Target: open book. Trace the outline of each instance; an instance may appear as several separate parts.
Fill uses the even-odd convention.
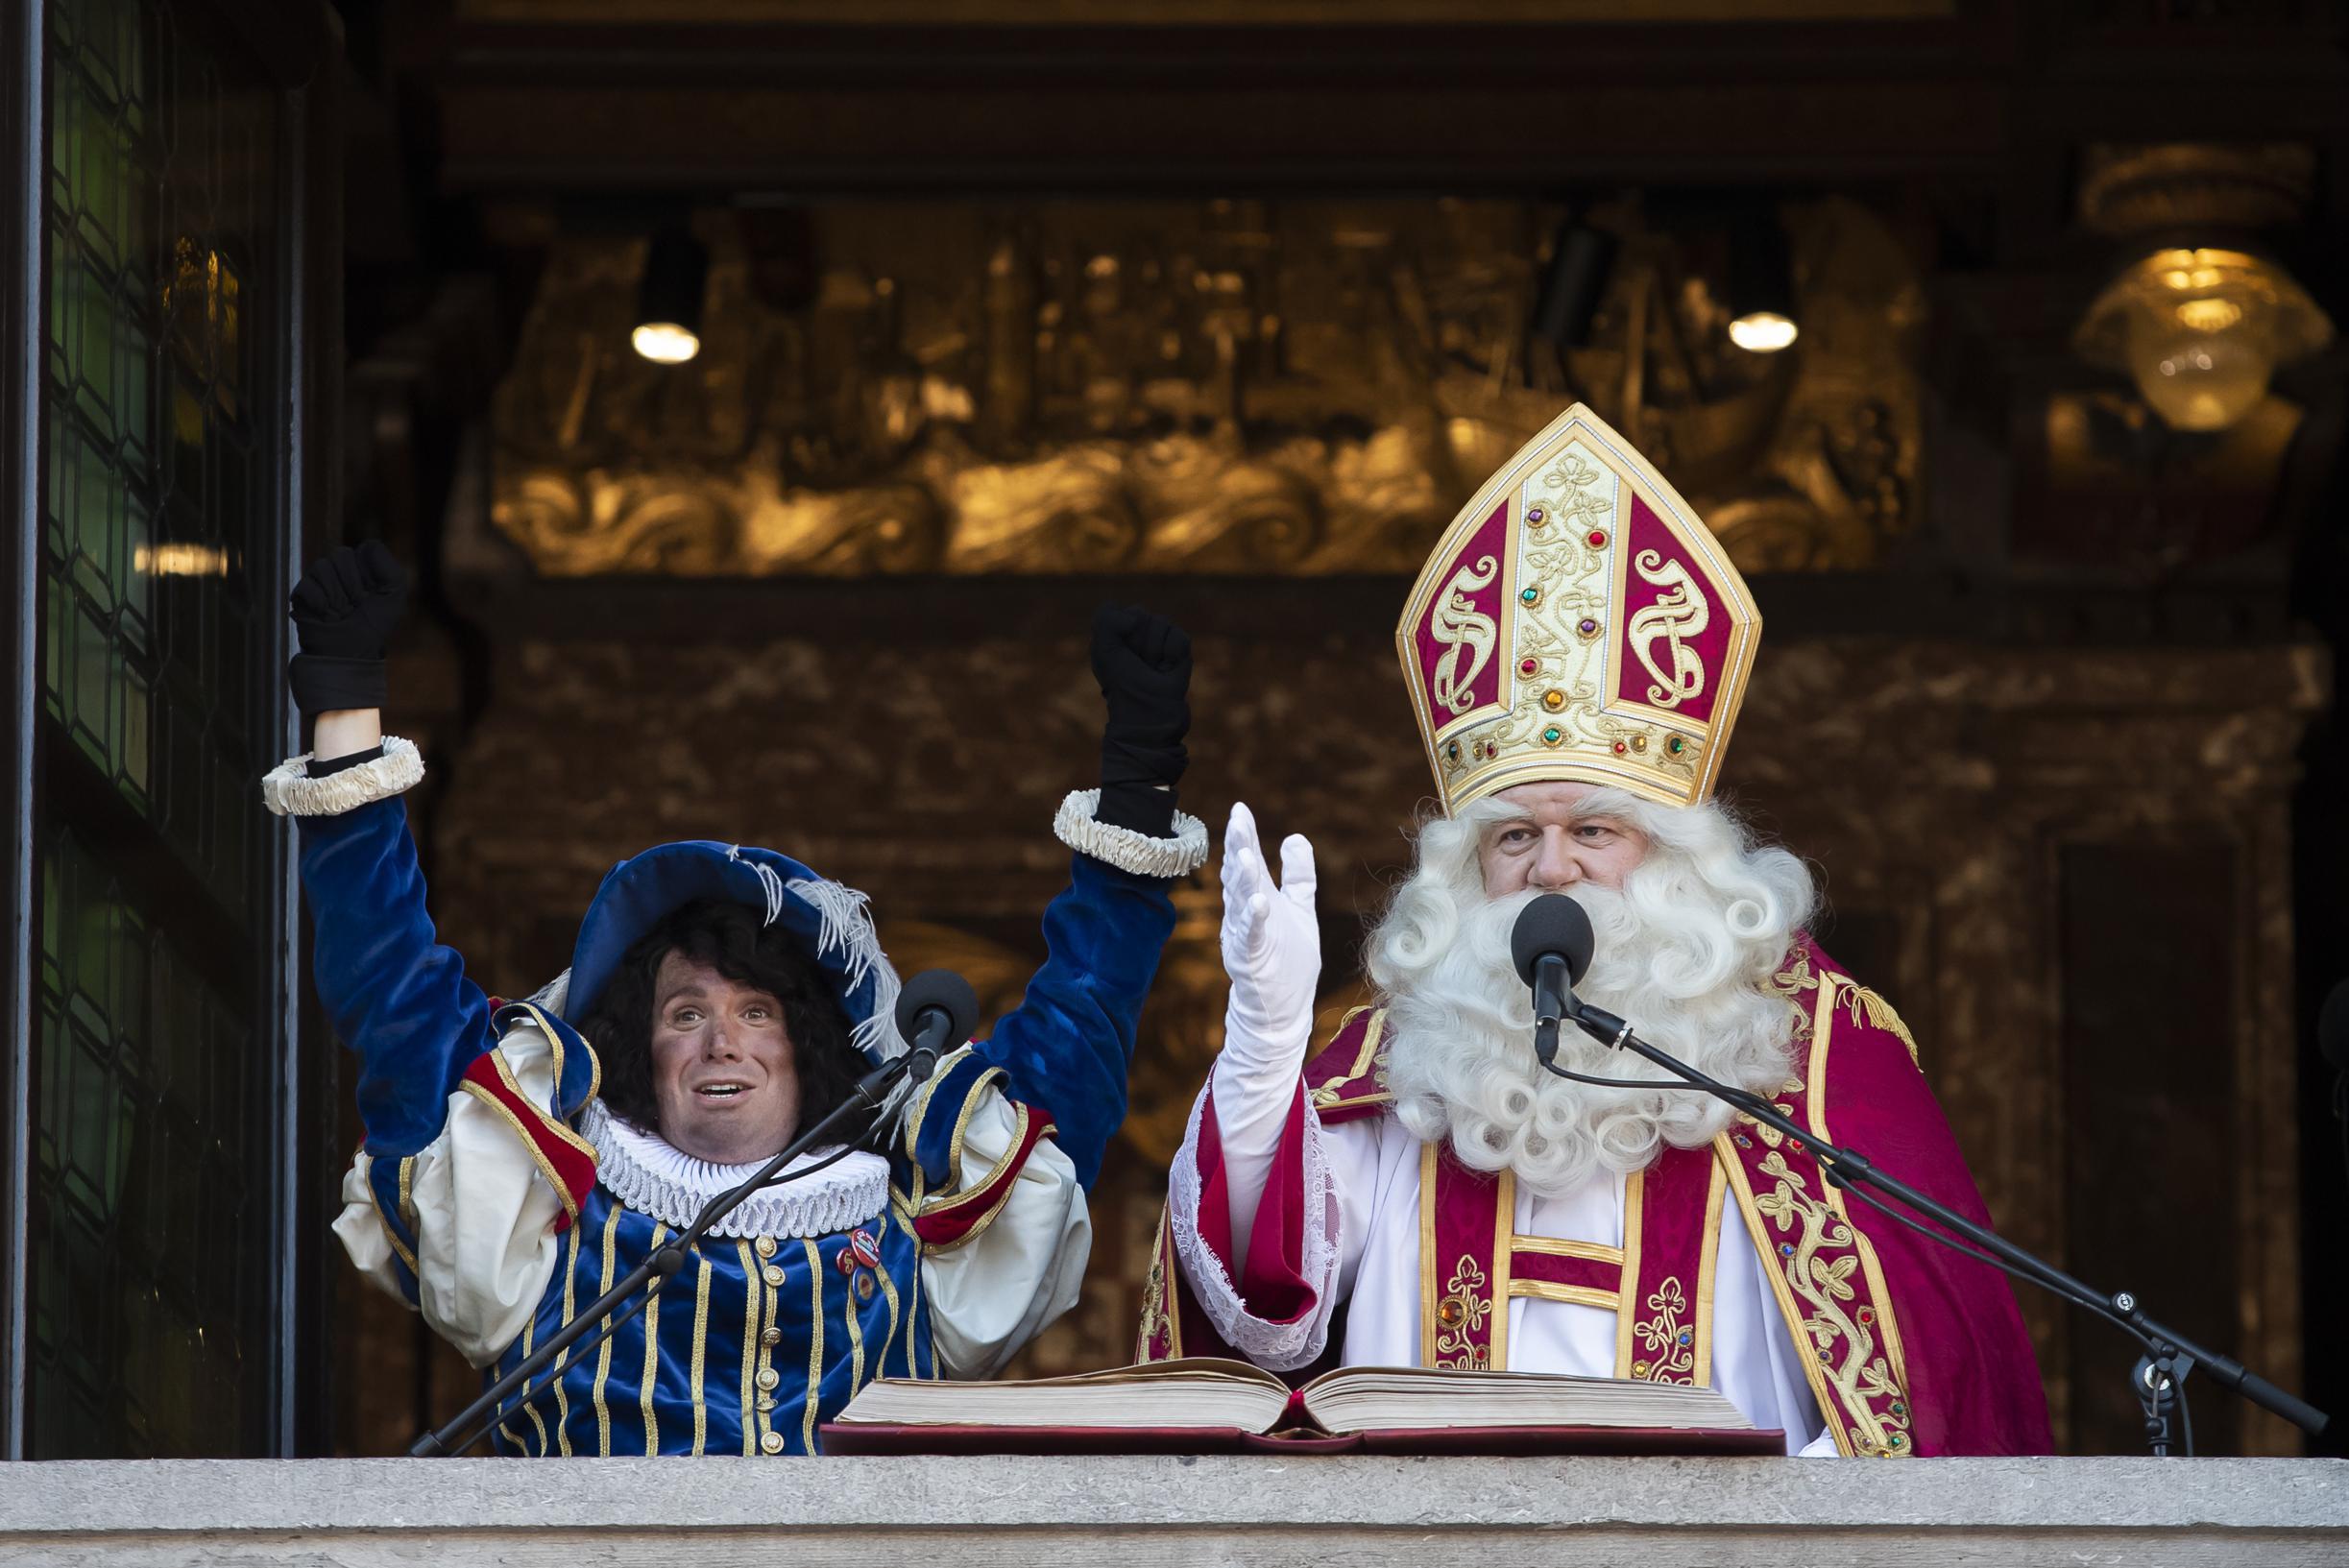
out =
[[[1646,1382],[1503,1372],[1443,1372],[1393,1367],[1348,1367],[1325,1374],[1292,1391],[1276,1375],[1237,1361],[1193,1358],[1040,1380],[982,1383],[885,1379],[868,1385],[824,1431],[825,1452],[1207,1452],[1255,1448],[1477,1453],[1784,1453],[1782,1434],[1756,1431],[1730,1400],[1713,1389]]]

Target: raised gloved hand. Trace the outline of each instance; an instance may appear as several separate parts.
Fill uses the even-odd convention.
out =
[[[329,711],[381,708],[386,695],[384,661],[389,639],[404,607],[410,582],[404,568],[380,542],[370,541],[357,547],[342,546],[312,564],[289,596],[289,611],[296,624],[300,650],[289,663],[288,683],[298,710],[308,715]]]
[[[1254,818],[1245,804],[1235,804],[1225,832],[1221,875],[1223,906],[1220,947],[1230,983],[1223,1051],[1247,1064],[1288,1077],[1301,1069],[1309,1041],[1320,967],[1320,929],[1315,907],[1317,878],[1312,846],[1302,835],[1291,834],[1281,845],[1282,874],[1276,888],[1263,856]]]
[[[1174,788],[1188,762],[1183,741],[1189,723],[1187,690],[1192,665],[1190,637],[1172,622],[1136,607],[1104,605],[1095,614],[1090,661],[1108,708],[1102,751],[1102,797],[1096,820],[1158,839],[1170,835],[1175,806]]]

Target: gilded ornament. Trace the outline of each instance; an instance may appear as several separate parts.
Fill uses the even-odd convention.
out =
[[[1497,464],[1555,411],[1557,367],[1531,371],[1489,323],[1525,318],[1539,283],[1518,239],[1537,214],[1512,201],[1451,202],[1440,222],[1397,221],[1389,204],[1286,202],[1276,224],[1200,202],[1158,201],[1140,222],[1096,204],[830,203],[811,218],[811,253],[835,257],[803,302],[774,303],[753,283],[754,259],[738,240],[714,242],[703,353],[688,368],[644,365],[627,348],[641,247],[576,235],[554,242],[491,416],[490,520],[541,575],[794,576],[1114,570],[1322,574],[1410,570],[1460,498],[1455,478]],[[1761,372],[1718,350],[1712,302],[1663,282],[1686,272],[1676,236],[1630,226],[1616,268],[1641,310],[1612,312],[1564,369],[1623,427],[1654,431],[1743,566],[1864,567],[1907,523],[1918,468],[1920,287],[1899,242],[1863,206],[1831,199],[1788,206],[1805,327],[1804,355]],[[1585,542],[1620,533],[1562,459],[1522,494],[1525,541]],[[171,308],[213,309],[232,281],[183,245]]]

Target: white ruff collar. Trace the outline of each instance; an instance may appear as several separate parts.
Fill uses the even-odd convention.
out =
[[[696,1159],[611,1114],[599,1098],[590,1100],[580,1116],[579,1131],[598,1151],[597,1181],[629,1207],[680,1229],[690,1224],[708,1199],[752,1176],[764,1162],[724,1166]],[[857,1149],[818,1172],[754,1194],[712,1227],[712,1233],[735,1238],[778,1237],[813,1238],[842,1232],[884,1214],[888,1199],[889,1164],[878,1154]],[[800,1155],[785,1170],[801,1170],[836,1151],[827,1148]]]

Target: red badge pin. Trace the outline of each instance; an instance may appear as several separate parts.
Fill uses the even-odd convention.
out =
[[[850,1233],[847,1256],[852,1254],[857,1262],[866,1267],[878,1269],[883,1262],[879,1242],[866,1229],[859,1228]]]

